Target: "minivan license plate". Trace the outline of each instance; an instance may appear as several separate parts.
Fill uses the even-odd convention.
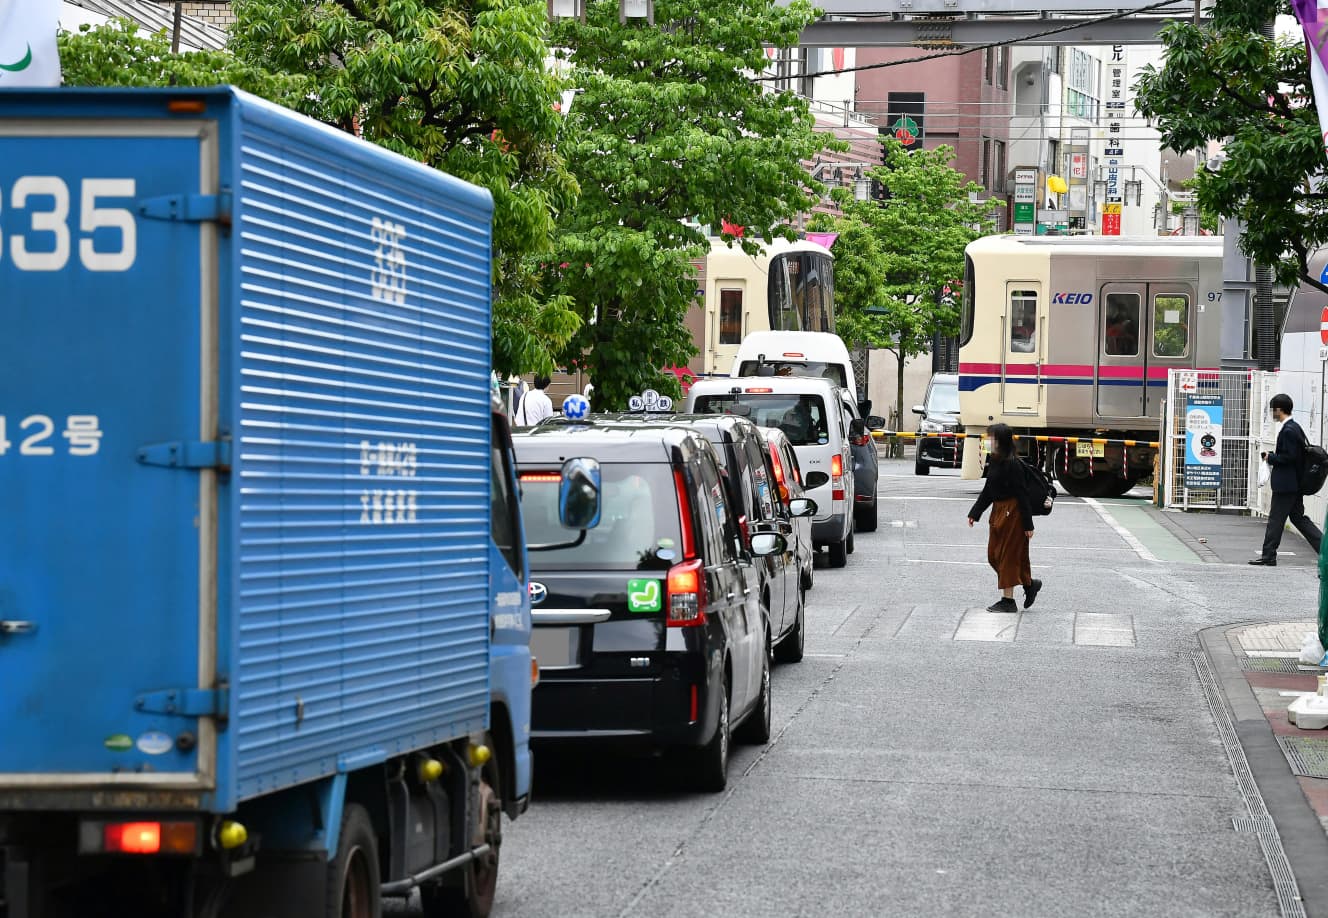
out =
[[[531,653],[537,661],[541,670],[575,667],[579,665],[578,652],[580,631],[578,627],[538,626],[533,628],[530,644]]]

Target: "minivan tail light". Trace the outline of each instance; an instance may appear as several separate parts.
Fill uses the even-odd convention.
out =
[[[751,387],[744,390],[746,393],[759,394],[768,394],[773,393],[773,389],[768,387]]]
[[[790,358],[805,358],[805,355],[803,353],[793,352],[784,352],[782,356]]]
[[[788,503],[790,496],[786,482],[784,469],[778,448],[773,443],[769,445],[769,453],[776,482],[779,489],[781,502]]]
[[[832,500],[840,501],[844,499],[843,473],[843,460],[841,454],[837,454],[831,457],[831,468]]]
[[[684,473],[679,469],[675,469],[674,474],[676,493],[679,508],[680,524],[682,544],[682,557],[687,560],[696,557],[693,522]]]
[[[667,579],[668,603],[667,627],[693,627],[705,624],[704,562],[700,559],[694,559],[673,566],[669,571]]]

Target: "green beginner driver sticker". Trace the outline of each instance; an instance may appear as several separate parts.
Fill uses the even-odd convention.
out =
[[[652,612],[659,612],[662,608],[662,582],[657,579],[630,579],[627,584],[627,596],[628,610],[635,613]]]

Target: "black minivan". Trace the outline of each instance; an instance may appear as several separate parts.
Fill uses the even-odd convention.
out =
[[[540,681],[533,694],[532,743],[599,742],[660,748],[680,748],[695,761],[685,771],[702,790],[719,791],[725,786],[730,736],[761,744],[769,739],[771,635],[759,600],[760,557],[784,552],[787,542],[779,533],[761,533],[744,542],[711,445],[701,436],[684,428],[634,423],[553,421],[514,436],[531,570],[532,651],[540,667]],[[600,514],[597,524],[580,531],[565,530],[559,522],[560,469],[568,456],[591,457],[598,462]]]

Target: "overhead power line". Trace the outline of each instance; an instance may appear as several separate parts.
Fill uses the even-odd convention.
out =
[[[1082,20],[1012,39],[967,47],[956,51],[944,51],[910,58],[844,68],[786,75],[763,76],[755,78],[757,82],[777,80],[803,79],[880,69],[944,58],[964,56],[979,51],[1022,43],[1033,42],[1037,39],[1081,28],[1088,24],[1103,23],[1127,18],[1133,15],[1177,6],[1176,0],[1162,0],[1145,6]]]

